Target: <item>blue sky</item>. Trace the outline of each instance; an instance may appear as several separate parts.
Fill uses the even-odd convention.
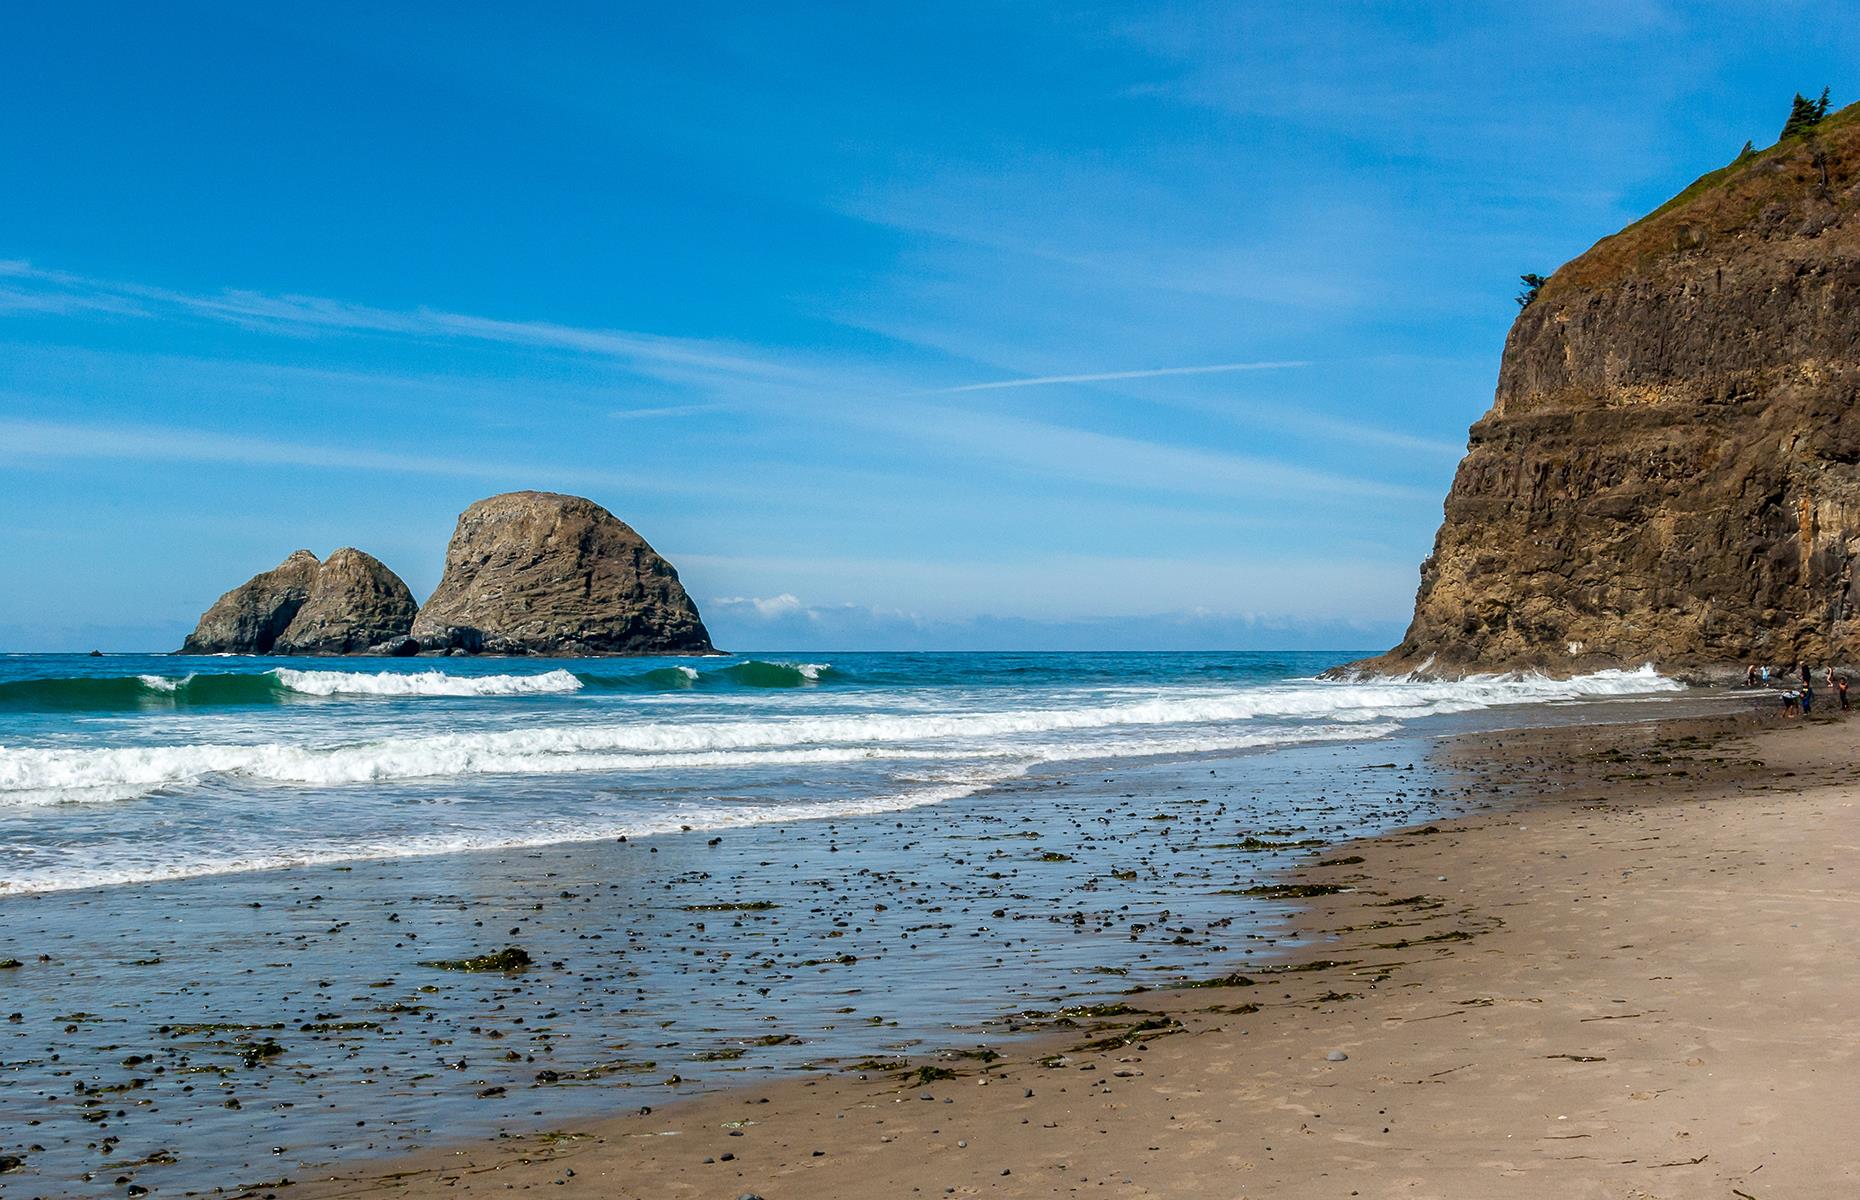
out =
[[[635,526],[679,567],[721,644],[742,649],[1376,647],[1399,635],[1469,423],[1487,408],[1519,272],[1549,270],[1779,127],[1796,90],[1853,100],[1860,11],[1841,5],[1604,4],[756,5],[306,5],[25,3],[0,13],[0,577],[0,649],[170,649],[215,595],[298,548],[364,547],[427,593],[458,510],[480,496],[526,486],[591,495]]]

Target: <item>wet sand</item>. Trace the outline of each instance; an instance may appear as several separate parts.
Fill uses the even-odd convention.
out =
[[[0,1153],[25,1159],[0,1184],[20,1197],[210,1194],[473,1139],[579,1126],[599,1116],[765,1079],[822,1078],[928,1060],[966,1069],[1010,1048],[1050,1020],[1023,1014],[1224,971],[1282,946],[1297,902],[1269,890],[1274,873],[1338,840],[1428,819],[1472,800],[1431,763],[1440,741],[1421,735],[1235,755],[1084,765],[917,810],[755,828],[311,867],[0,899],[0,979]],[[433,966],[513,946],[534,960],[526,971],[459,972]]]
[[[1775,1197],[1847,1195],[1860,1180],[1851,1134],[1860,1124],[1852,1014],[1860,1004],[1852,930],[1860,908],[1860,778],[1845,721],[1781,724],[1768,715],[1465,736],[1446,751],[1472,779],[1477,813],[1320,851],[1289,882],[1313,892],[1297,922],[1304,947],[1264,968],[1233,956],[1214,986],[1119,995],[1110,1008],[1056,1014],[1058,1028],[1008,1046],[997,1060],[912,1057],[912,1071],[871,1069],[762,1083],[565,1125],[538,1136],[480,1140],[250,1192],[288,1197],[490,1195],[541,1188],[565,1196],[826,1198],[889,1195],[1316,1197]]]

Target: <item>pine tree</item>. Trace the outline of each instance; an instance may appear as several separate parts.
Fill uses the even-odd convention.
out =
[[[1826,88],[1817,102],[1808,100],[1798,93],[1794,96],[1790,114],[1779,136],[1779,140],[1806,133],[1821,121],[1828,111],[1829,94]]]
[[[1527,273],[1518,277],[1525,288],[1516,298],[1518,304],[1521,309],[1528,307],[1536,298],[1543,285],[1548,282],[1547,277],[1536,273]]]

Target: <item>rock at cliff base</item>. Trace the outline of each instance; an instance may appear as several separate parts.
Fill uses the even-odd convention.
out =
[[[377,644],[408,636],[417,608],[408,586],[376,557],[346,546],[333,552],[320,566],[304,603],[272,649],[277,654],[331,655],[368,653]]]
[[[185,640],[181,652],[195,654],[268,654],[307,600],[321,564],[309,550],[297,550],[276,567],[223,594],[202,616],[195,630]]]
[[[461,515],[448,548],[442,581],[416,617],[412,634],[424,650],[460,650],[473,653],[563,655],[713,653],[710,637],[674,569],[631,528],[589,499],[524,490],[477,501]]]
[[[1522,309],[1507,339],[1493,408],[1471,428],[1469,448],[1454,479],[1432,555],[1423,564],[1412,624],[1400,645],[1367,667],[1443,671],[1533,668],[1565,673],[1646,662],[1685,669],[1741,662],[1860,662],[1860,214],[1860,106],[1851,106],[1806,132],[1705,176],[1664,206],[1556,271]]]

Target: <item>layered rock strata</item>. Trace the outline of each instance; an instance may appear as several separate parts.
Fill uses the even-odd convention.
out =
[[[1431,556],[1423,564],[1412,624],[1400,645],[1368,665],[1382,670],[1462,671],[1523,668],[1570,672],[1646,662],[1683,669],[1731,663],[1860,662],[1860,226],[1860,105],[1705,177],[1659,209],[1556,271],[1521,311],[1507,339],[1493,408],[1472,427]]]

